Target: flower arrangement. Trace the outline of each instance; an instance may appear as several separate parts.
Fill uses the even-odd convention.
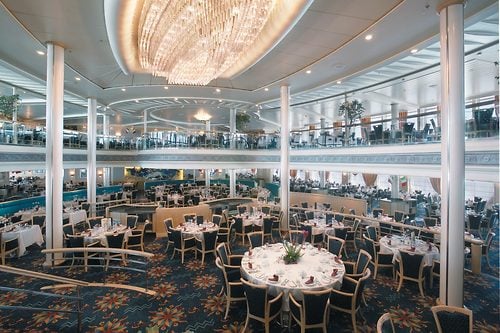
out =
[[[339,115],[342,116],[346,115],[350,122],[349,124],[352,125],[356,119],[360,119],[363,114],[365,110],[365,109],[360,101],[356,100],[349,101],[345,100],[340,106],[338,112]]]
[[[285,264],[292,264],[297,263],[299,258],[303,255],[301,252],[302,249],[300,244],[293,244],[289,242],[285,241],[284,240],[283,246],[285,250],[285,254],[283,257]]]

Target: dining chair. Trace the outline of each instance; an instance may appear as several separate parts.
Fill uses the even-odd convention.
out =
[[[222,275],[222,279],[223,283],[219,296],[224,295],[226,300],[224,320],[225,318],[226,320],[229,313],[231,303],[236,302],[246,301],[243,284],[241,281],[240,265],[236,266],[227,265],[223,264],[219,256],[216,260],[216,265],[219,269]]]
[[[135,229],[137,225],[138,217],[137,215],[127,215],[126,218],[126,225],[128,228]]]
[[[230,243],[231,230],[231,226],[227,226],[229,227],[219,227],[218,232],[217,240],[217,244],[226,243]],[[233,221],[232,224],[234,223]]]
[[[330,212],[329,212],[325,214],[325,220],[326,224],[330,224],[333,223],[334,218],[334,214]]]
[[[419,238],[424,241],[427,242],[433,243],[435,239],[435,234],[431,232],[427,231],[423,230],[425,229],[420,229],[418,234],[418,238]]]
[[[242,215],[246,213],[247,211],[247,206],[239,205],[241,206],[237,206],[237,210],[239,215]]]
[[[301,226],[302,232],[305,232],[305,242],[308,242],[314,245],[318,245],[323,243],[323,233],[313,234],[313,230],[311,225],[303,225]]]
[[[214,214],[212,216],[212,223],[213,223],[218,226],[222,225],[221,224],[222,219],[222,215]]]
[[[165,251],[167,253],[170,246],[170,245],[174,246],[174,243],[172,235],[170,231],[171,228],[173,228],[173,220],[172,218],[168,218],[164,220],[165,229],[167,233],[167,247]]]
[[[91,217],[87,218],[87,222],[91,229],[95,227],[96,225],[100,225],[101,224],[101,220],[105,217],[103,216],[98,216],[94,217]]]
[[[261,210],[263,214],[268,215],[270,215],[271,211],[271,207],[269,206],[262,206]]]
[[[437,222],[437,218],[429,217],[424,217],[424,225],[427,227],[432,227],[436,226]]]
[[[367,251],[371,256],[372,258],[370,261],[374,268],[374,274],[373,279],[375,280],[377,276],[378,270],[381,268],[391,268],[393,277],[394,277],[394,268],[393,259],[394,255],[392,253],[388,254],[380,253],[380,244],[369,238],[365,235],[363,235],[365,243],[365,247]]]
[[[205,232],[204,231],[203,236],[200,241],[200,239],[195,238],[196,244],[196,253],[201,253],[202,257],[202,259],[201,264],[204,265],[205,254],[212,253],[216,258],[216,246],[218,230],[212,230],[214,231]]]
[[[372,226],[367,226],[365,230],[366,230],[366,233],[367,237],[375,241],[379,241],[378,240],[377,230],[376,227]]]
[[[378,216],[383,214],[384,212],[384,210],[380,208],[374,208],[373,210],[372,208],[372,213],[374,218],[378,218]]]
[[[473,312],[470,310],[465,308],[452,306],[442,305],[432,306],[431,308],[436,326],[439,333],[473,333]]]
[[[356,243],[356,234],[357,236],[359,226],[361,222],[361,220],[356,218],[354,221],[352,228],[351,228],[347,230],[346,239],[345,237],[346,244],[344,245],[352,244],[356,252],[358,251]]]
[[[345,216],[342,214],[335,213],[334,216],[334,220],[340,223],[344,221]]]
[[[5,261],[8,254],[10,257],[10,255],[15,252],[19,258],[20,253],[19,250],[19,236],[14,237],[16,238],[8,239],[4,239],[3,235],[4,234],[0,233],[0,251],[2,263],[2,265],[5,265]]]
[[[246,234],[253,231],[253,226],[251,225],[243,225],[243,218],[241,217],[234,217],[234,225],[235,235],[241,237],[243,245],[244,247]],[[247,206],[242,206],[245,207]]]
[[[480,228],[481,228],[481,220],[482,216],[478,214],[477,215],[471,214],[469,214],[468,217],[469,222],[468,223],[468,232],[475,236],[476,238],[476,236],[482,239]]]
[[[491,269],[492,267],[490,264],[489,255],[490,249],[494,238],[496,234],[494,232],[490,231],[489,231],[487,235],[486,239],[482,245],[481,249],[482,251],[482,257],[486,257],[486,261],[489,268]]]
[[[299,324],[302,333],[309,329],[321,329],[325,333],[327,332],[328,316],[328,309],[330,302],[331,289],[322,290],[312,291],[304,290],[301,292],[302,300],[299,300],[294,297],[292,292],[289,295],[290,314],[292,319]]]
[[[379,223],[379,233],[381,237],[391,234],[392,234],[392,225],[388,223],[380,222]]]
[[[68,223],[68,224],[63,225],[63,235],[65,236],[70,235],[74,235],[74,229],[72,224]]]
[[[394,211],[394,221],[397,222],[402,222],[404,218],[405,214],[405,212],[401,211],[396,211],[398,210]]]
[[[381,316],[380,316],[377,322],[377,333],[396,333],[395,329],[394,324],[392,320],[391,315],[390,313],[385,313]]]
[[[46,215],[44,214],[33,214],[32,217],[32,225],[37,225],[39,226],[42,233],[43,234],[45,234],[46,222]]]
[[[314,218],[314,212],[312,211],[306,211],[305,214],[306,218],[308,221],[313,220],[314,220],[315,216]]]
[[[440,276],[440,261],[434,259],[432,263],[430,274],[430,286],[431,290],[433,287],[433,283],[434,277],[438,277],[439,280]]]
[[[181,255],[181,263],[183,264],[184,263],[184,259],[185,253],[189,251],[193,251],[196,255],[196,244],[195,239],[194,237],[190,237],[184,238],[181,231],[173,228],[170,228],[170,233],[172,234],[172,238],[174,242],[174,249],[171,259],[175,256],[176,252],[179,252]]]
[[[136,250],[144,252],[144,230],[131,230],[131,235],[129,235],[126,241],[125,245],[126,249],[136,249]]]
[[[252,248],[261,247],[264,243],[264,232],[262,231],[255,231],[247,234],[248,239],[250,244],[250,248]]]
[[[231,254],[228,248],[226,243],[222,243],[218,245],[217,244],[216,251],[217,255],[221,260],[224,265],[239,266],[241,265],[241,260],[242,262],[243,255],[235,254]]]
[[[196,215],[196,222],[199,226],[200,225],[204,223],[204,216],[202,215]]]
[[[399,250],[400,255],[400,259],[396,259],[396,275],[399,280],[397,291],[399,292],[404,280],[412,281],[418,283],[419,288],[421,296],[424,297],[423,285],[425,281],[424,270],[424,254],[419,254],[402,250]]]
[[[289,220],[289,229],[292,230],[298,230],[299,228],[299,224],[298,215],[297,213],[293,213]]]
[[[183,218],[185,223],[191,222],[195,222],[196,218],[196,213],[191,213],[187,214],[183,214]]]
[[[344,262],[345,270],[345,276],[348,276],[352,278],[357,279],[363,276],[368,268],[368,266],[372,260],[372,256],[365,250],[361,249],[358,254],[356,262]]]
[[[327,238],[327,248],[329,252],[338,256],[339,257],[341,257],[341,255],[345,242],[345,240],[339,238],[334,236],[328,235]]]
[[[330,302],[330,309],[350,314],[354,332],[357,333],[356,316],[360,308],[362,301],[362,297],[366,282],[372,272],[368,268],[364,273],[362,277],[358,279],[354,279],[348,276],[344,276],[340,290],[331,289]]]
[[[83,236],[68,235],[68,240],[69,248],[83,248],[100,247],[100,241],[95,241],[91,243],[85,243],[85,237]],[[97,253],[91,253],[84,251],[85,252],[78,251],[74,251],[76,252],[72,252],[71,263],[72,267],[76,261],[82,261],[86,272],[88,268],[88,257],[97,257],[101,254]]]
[[[124,249],[125,245],[125,232],[119,232],[121,233],[106,234],[107,247],[110,248],[120,249]],[[114,253],[108,252],[106,255],[106,265],[105,270],[107,271],[111,259],[114,258],[120,257],[123,263],[125,260],[125,255],[122,253]]]
[[[281,315],[282,305],[283,291],[279,292],[277,296],[270,298],[267,286],[263,285],[257,285],[245,280],[246,279],[240,278],[243,285],[246,298],[247,308],[247,314],[244,327],[242,331],[247,333],[248,326],[251,319],[255,320],[264,324],[264,329],[266,333],[270,332],[270,322]]]
[[[268,237],[267,239],[271,238],[272,240],[273,236],[272,234],[273,224],[274,220],[270,217],[264,217],[263,220],[263,226],[262,231],[263,229],[263,236],[265,240],[267,236]]]

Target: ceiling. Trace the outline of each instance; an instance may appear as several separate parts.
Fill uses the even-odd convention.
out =
[[[338,103],[346,93],[362,100],[371,114],[387,113],[392,102],[413,109],[439,102],[439,18],[435,10],[438,0],[349,0],[315,0],[295,26],[280,43],[257,63],[238,76],[231,79],[216,79],[204,87],[167,85],[166,79],[147,74],[127,75],[122,73],[112,54],[106,33],[102,0],[0,0],[0,82],[0,93],[11,93],[11,85],[16,85],[23,101],[22,117],[43,120],[45,113],[44,96],[45,92],[46,58],[37,54],[36,50],[45,50],[46,41],[55,41],[65,47],[65,124],[82,125],[85,121],[87,96],[96,97],[100,107],[99,112],[109,114],[111,126],[142,126],[144,109],[148,111],[148,125],[160,129],[200,127],[201,123],[192,117],[201,107],[212,115],[212,125],[229,125],[229,110],[233,108],[251,113],[254,117],[251,127],[274,131],[279,120],[279,87],[284,84],[289,85],[292,93],[292,128],[318,122],[320,117],[325,117],[329,123],[335,120]],[[468,1],[465,11],[466,21],[465,43],[466,52],[470,52],[466,59],[466,97],[498,93],[497,67],[493,64],[498,61],[498,1],[486,0]],[[373,39],[367,42],[364,37],[372,33]],[[418,53],[409,52],[415,48]]]

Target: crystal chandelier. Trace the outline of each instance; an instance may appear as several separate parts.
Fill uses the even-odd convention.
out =
[[[276,8],[277,0],[146,0],[143,5],[138,28],[138,42],[139,60],[142,67],[155,75],[166,77],[169,83],[180,84],[206,85],[213,79],[218,77],[234,64],[245,51],[252,46]]]

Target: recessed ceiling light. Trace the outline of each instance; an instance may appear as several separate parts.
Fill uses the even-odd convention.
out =
[[[265,91],[269,91],[269,88],[265,87],[267,88],[264,88]]]
[[[222,102],[222,100],[220,99],[217,101]]]
[[[218,88],[217,88],[214,90],[218,93],[219,93],[222,91]]]
[[[35,52],[39,55],[45,55],[45,52],[40,50],[38,50]]]
[[[307,70],[306,73],[309,74],[311,73],[311,70]]]
[[[343,82],[339,80],[335,83],[340,84]]]
[[[125,88],[121,88],[121,91],[125,92],[127,90]]]
[[[135,102],[138,103],[139,103],[139,100],[136,99]]]
[[[370,34],[369,34],[365,36],[365,40],[369,40],[367,41],[372,40],[373,36]]]
[[[418,49],[414,48],[416,49],[412,49],[410,52],[413,54],[417,53],[418,51]]]
[[[170,88],[168,86],[164,86],[164,89],[167,90]]]
[[[77,81],[80,81],[82,79],[79,77],[75,77],[76,82]]]
[[[176,97],[173,99],[176,101],[179,99]]]

